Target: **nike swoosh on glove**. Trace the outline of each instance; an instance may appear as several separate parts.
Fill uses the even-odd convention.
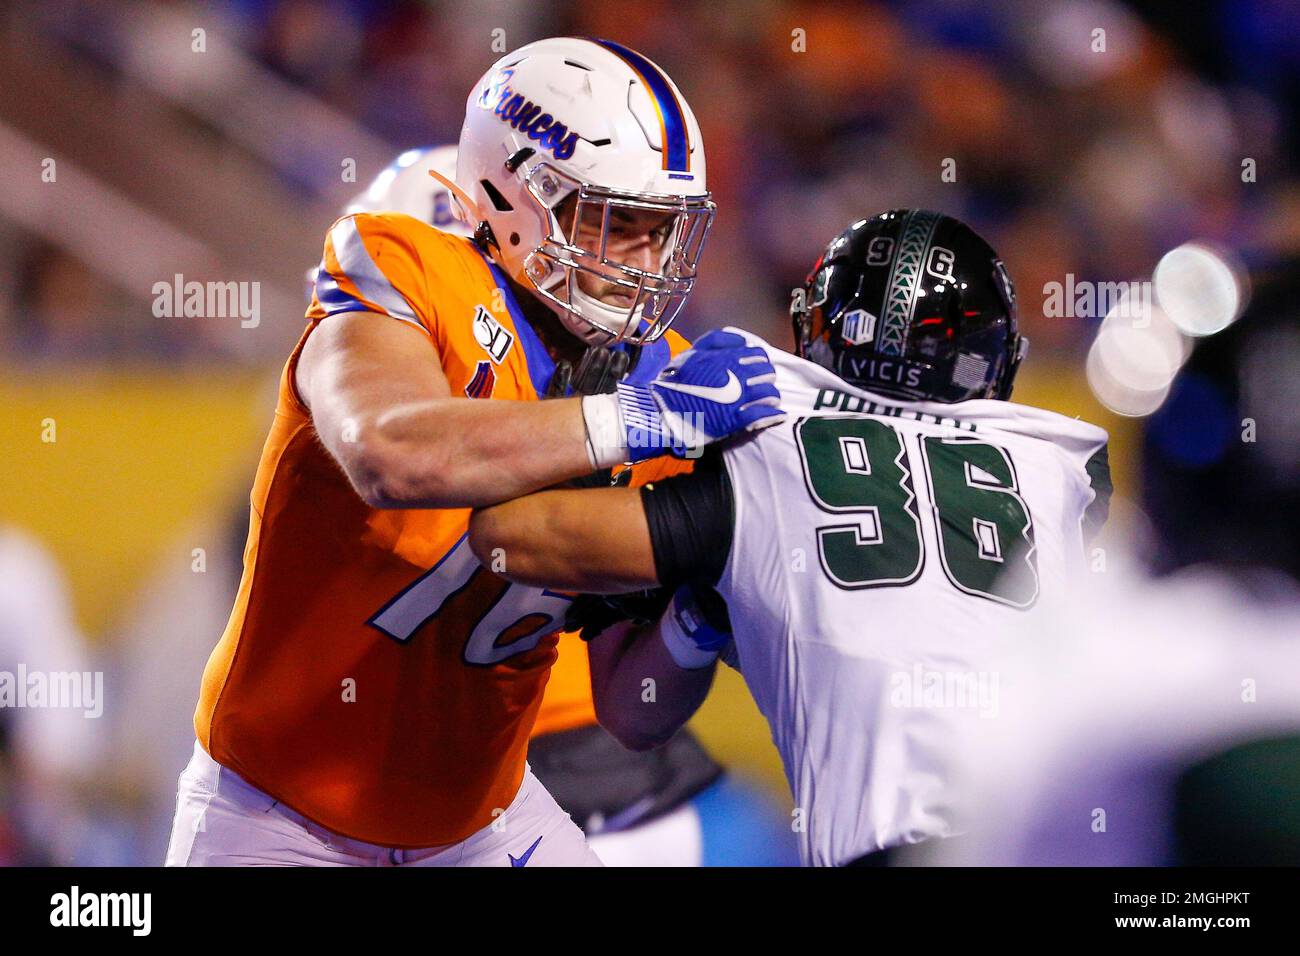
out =
[[[782,420],[774,367],[763,348],[749,345],[741,334],[725,330],[713,330],[698,340],[692,348],[676,357],[649,384],[637,385],[620,382],[617,386],[623,461],[637,462],[669,452],[681,456],[696,456],[706,445],[732,435],[768,427]]]

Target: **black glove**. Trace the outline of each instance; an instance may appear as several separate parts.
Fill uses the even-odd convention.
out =
[[[612,625],[627,620],[638,626],[645,626],[658,621],[672,599],[673,590],[665,587],[620,595],[580,595],[572,602],[566,615],[564,627],[565,631],[577,631],[583,640],[590,641]]]
[[[571,362],[564,360],[558,362],[546,392],[545,398],[568,397],[572,395],[595,395],[613,392],[617,383],[634,370],[640,358],[640,346],[620,347],[590,346],[584,353],[575,370]]]
[[[638,626],[646,626],[657,622],[672,601],[674,589],[664,587],[619,595],[582,594],[577,596],[566,613],[564,631],[578,632],[583,640],[589,641],[614,624],[627,620]],[[725,602],[713,588],[691,585],[691,589],[696,605],[709,625],[719,631],[731,633],[731,623]]]

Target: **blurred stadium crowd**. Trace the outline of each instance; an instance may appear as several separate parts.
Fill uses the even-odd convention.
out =
[[[1018,289],[1023,329],[1033,342],[1022,398],[1103,423],[1115,434],[1117,496],[1136,502],[1141,459],[1135,434],[1088,393],[1084,360],[1103,316],[1045,316],[1049,283],[1145,279],[1167,251],[1192,240],[1230,248],[1252,274],[1300,254],[1300,6],[1281,0],[1119,4],[1110,0],[851,2],[612,0],[598,3],[335,0],[215,0],[203,4],[53,0],[5,5],[0,24],[0,244],[0,350],[14,422],[4,425],[3,448],[19,472],[0,483],[0,523],[14,527],[13,560],[52,583],[49,614],[77,620],[62,656],[104,669],[127,703],[84,743],[42,739],[28,754],[12,743],[19,720],[0,723],[0,861],[154,862],[160,860],[201,664],[224,621],[237,578],[248,478],[271,402],[259,382],[277,374],[302,325],[302,278],[335,214],[403,148],[456,141],[470,85],[500,53],[546,35],[610,36],[654,58],[689,97],[705,135],[710,185],[719,208],[697,289],[678,326],[688,337],[724,323],[746,327],[787,348],[789,300],[825,241],[852,219],[895,207],[937,208],[972,223],[1001,252]],[[260,282],[261,320],[158,318],[153,287],[174,277]],[[32,423],[95,408],[108,435],[94,451],[33,452]],[[768,750],[714,738],[729,762],[779,781]],[[201,583],[192,570],[200,543],[207,563]],[[14,571],[9,598],[30,592]],[[63,487],[56,504],[38,492]],[[1142,524],[1135,508],[1120,527]]]
[[[1188,239],[1217,240],[1256,260],[1300,245],[1300,186],[1293,160],[1300,92],[1300,9],[1279,0],[1125,6],[1088,0],[982,3],[941,0],[901,3],[768,2],[440,3],[351,0],[239,0],[200,6],[56,2],[10,13],[13,40],[30,28],[97,84],[130,99],[149,89],[151,106],[208,126],[209,166],[235,163],[228,151],[241,148],[268,174],[281,201],[328,218],[350,189],[340,176],[340,157],[357,158],[359,182],[372,177],[362,145],[386,155],[406,146],[456,141],[468,87],[498,52],[543,34],[612,35],[652,54],[689,94],[706,133],[711,185],[721,211],[706,261],[708,273],[683,323],[688,332],[731,321],[784,343],[784,308],[820,242],[852,216],[893,206],[938,207],[978,225],[1009,262],[1034,347],[1077,357],[1092,331],[1086,323],[1043,320],[1040,289],[1066,275],[1110,282],[1148,273],[1163,252]],[[146,298],[46,236],[25,231],[4,238],[19,266],[0,300],[5,351],[28,358],[119,358],[270,361],[261,351],[212,341],[138,307]],[[206,239],[198,210],[160,206],[169,198],[146,191],[132,198]],[[251,233],[266,220],[245,187],[226,198]],[[275,136],[250,144],[254,131],[230,129],[245,113],[283,108],[257,122]],[[300,113],[300,93],[329,114],[330,137]],[[321,218],[304,227],[312,239],[279,252],[311,262]],[[209,52],[184,58],[191,25],[206,29]],[[1265,174],[1250,184],[1231,174],[1248,155]],[[298,315],[269,316],[285,338],[297,332]],[[151,119],[117,114],[112,121],[149,134]],[[1079,40],[1101,23],[1106,31],[1104,53]],[[955,160],[955,182],[940,179],[943,161]],[[162,48],[169,30],[181,44],[179,54]],[[203,74],[242,67],[242,77]]]

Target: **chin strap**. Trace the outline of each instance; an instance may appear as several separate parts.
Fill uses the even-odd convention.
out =
[[[1009,400],[1014,385],[1014,381],[1019,367],[1029,348],[1029,340],[1024,335],[1017,335],[1014,351],[997,387],[995,397],[1004,401]]]
[[[483,253],[490,255],[491,248],[496,247],[499,252],[500,247],[490,225],[486,220],[478,223],[474,233],[472,241],[476,244]]]

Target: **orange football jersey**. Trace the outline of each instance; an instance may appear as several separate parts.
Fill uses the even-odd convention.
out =
[[[430,336],[453,394],[475,399],[537,400],[555,365],[522,314],[502,273],[469,242],[397,213],[341,218],[329,232],[305,331],[282,372],[275,418],[255,478],[242,580],[228,624],[205,669],[194,725],[200,742],[212,757],[286,805],[344,836],[393,847],[426,847],[459,841],[487,825],[512,801],[523,776],[527,741],[542,698],[569,595],[508,583],[476,563],[466,538],[470,509],[378,510],[365,505],[317,438],[308,412],[294,390],[294,369],[303,344],[317,322],[333,313],[366,312],[376,321],[405,321]],[[642,356],[646,369],[658,367],[684,345],[671,331]],[[587,704],[591,702],[584,648],[579,646]]]

